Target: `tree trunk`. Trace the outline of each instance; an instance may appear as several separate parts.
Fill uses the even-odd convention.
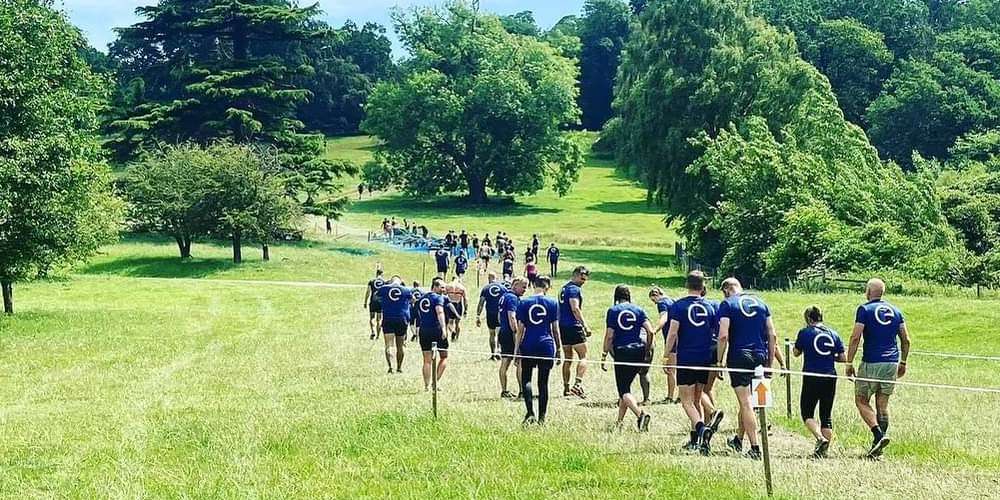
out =
[[[264,261],[268,261],[270,260],[269,249],[269,245],[265,242],[266,243],[262,243],[262,251],[263,259]]]
[[[181,259],[191,258],[191,240],[189,236],[174,236],[179,249]]]
[[[471,177],[468,179],[469,191],[469,201],[473,203],[484,203],[487,201],[486,182],[485,178]]]
[[[12,281],[2,280],[4,281],[0,281],[0,288],[2,288],[3,307],[6,314],[14,314],[13,297],[13,285]]]
[[[240,230],[234,230],[232,235],[233,257],[233,261],[238,264],[242,262],[242,249],[241,234]]]

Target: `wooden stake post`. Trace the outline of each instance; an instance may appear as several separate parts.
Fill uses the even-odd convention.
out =
[[[790,374],[785,374],[786,398],[786,411],[788,419],[792,417],[792,397],[791,378]],[[791,370],[791,341],[789,338],[785,338],[785,364],[786,370]]]
[[[438,415],[437,406],[437,398],[438,392],[437,388],[438,356],[439,356],[437,342],[432,342],[432,349],[432,404],[433,416],[436,420]]]
[[[772,474],[770,460],[767,423],[767,408],[773,406],[773,399],[770,387],[770,381],[764,377],[764,369],[761,365],[755,368],[754,378],[751,387],[751,394],[754,407],[757,411],[759,418],[766,487],[768,497],[773,496]]]

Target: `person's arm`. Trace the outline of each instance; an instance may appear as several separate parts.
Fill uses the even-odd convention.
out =
[[[445,318],[444,307],[440,305],[435,306],[435,311],[442,335],[442,338],[444,338],[446,334],[446,327],[447,323]]]
[[[607,368],[605,362],[609,354],[612,350],[613,340],[614,336],[614,332],[613,328],[608,327],[606,330],[601,358],[601,368],[603,371],[607,371]]]
[[[656,330],[653,329],[651,322],[648,319],[643,322],[642,328],[646,331],[645,351],[648,356],[650,350],[652,349],[655,341]]]
[[[363,308],[367,308],[369,303],[369,300],[371,296],[371,287],[366,287],[365,297],[364,300],[363,304]]]
[[[722,317],[719,322],[719,333],[716,363],[720,366],[725,366],[726,356],[728,345],[728,341],[730,326],[730,319],[727,317]]]
[[[485,305],[485,297],[481,296],[477,306],[476,319],[476,326],[479,327],[481,326],[481,318]]]
[[[571,311],[575,318],[582,326],[585,332],[589,334],[590,330],[586,323],[580,308],[580,300],[577,298],[570,298],[569,301]]]
[[[666,327],[669,322],[669,311],[663,311],[659,316],[659,321],[658,319],[656,331],[660,332]]]
[[[679,323],[677,320],[671,320],[668,332],[666,348],[667,353],[672,352],[678,341]]]
[[[506,314],[508,319],[508,324],[512,326],[515,330],[517,329],[518,321],[516,317],[516,312],[514,311],[507,311],[503,314]]]
[[[777,359],[780,369],[785,369],[785,362],[776,345],[777,341],[776,331],[772,317],[768,316],[766,324],[768,339],[768,347],[769,365],[773,366],[773,362]]]
[[[842,352],[837,354],[835,360],[840,363],[845,363],[847,362],[847,358],[845,353]],[[797,352],[801,353],[801,350]]]
[[[901,323],[898,334],[900,341],[901,358],[898,366],[897,375],[898,378],[902,378],[906,372],[908,355],[910,350],[911,343],[909,334],[905,323]]]
[[[556,349],[555,364],[557,365],[561,364],[562,358],[562,350],[561,333],[557,317],[557,319],[551,322],[550,326],[553,337],[555,341]]]
[[[846,368],[845,374],[850,377],[855,377],[855,369],[853,365],[856,354],[859,347],[864,327],[863,323],[855,323],[849,343],[848,352],[847,351],[846,361],[848,365]]]
[[[470,309],[469,306],[468,301],[468,297],[467,290],[462,296],[462,303],[463,309],[466,313],[467,314]]]
[[[515,338],[514,355],[515,357],[520,355],[519,350],[521,344],[525,333],[525,326],[523,322],[514,320],[517,322],[515,323],[511,323],[512,325],[516,325],[515,330]],[[513,316],[512,312],[507,314],[509,314]]]

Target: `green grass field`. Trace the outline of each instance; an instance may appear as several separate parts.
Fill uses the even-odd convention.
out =
[[[569,198],[543,193],[489,210],[465,211],[443,199],[412,202],[393,194],[356,203],[333,236],[310,227],[305,242],[272,247],[272,262],[260,262],[258,252],[245,247],[246,264],[232,265],[225,244],[197,243],[192,261],[180,262],[171,243],[155,237],[130,237],[58,279],[18,286],[18,314],[0,319],[0,497],[386,498],[763,497],[762,466],[724,451],[718,438],[714,457],[686,456],[679,448],[686,436],[686,419],[677,405],[653,404],[651,432],[615,431],[613,376],[593,367],[588,375],[589,400],[553,397],[546,428],[521,429],[522,405],[497,399],[496,365],[478,355],[454,353],[442,384],[439,420],[433,420],[418,370],[419,349],[410,343],[403,374],[385,375],[381,341],[369,342],[361,287],[377,263],[410,279],[420,279],[429,257],[365,242],[365,232],[385,216],[410,217],[438,232],[452,228],[484,233],[504,229],[523,245],[534,231],[564,247],[564,269],[581,262],[592,266],[595,278],[585,287],[587,320],[599,325],[617,282],[644,288],[657,282],[679,296],[680,277],[671,260],[674,238],[655,211],[644,208],[644,193],[606,163],[591,161]],[[994,497],[1000,480],[1000,396],[903,387],[893,401],[892,446],[879,464],[860,460],[870,436],[853,409],[850,383],[841,381],[835,415],[836,439],[830,460],[807,460],[812,444],[797,418],[784,418],[784,381],[780,380],[771,441],[777,498]],[[990,325],[1000,319],[1000,302],[949,297],[891,297],[907,315],[916,350],[1000,355]],[[810,295],[766,292],[782,337],[793,336],[806,305],[820,304],[832,326],[847,336],[859,294]],[[996,388],[1000,363],[911,356],[908,380]],[[481,351],[487,348],[485,333],[469,323],[455,349]],[[367,139],[340,139],[331,154],[363,154]],[[716,393],[728,414],[721,439],[732,431],[734,400],[724,385]],[[655,373],[654,400],[664,397],[664,375]],[[799,381],[792,379],[797,404]]]

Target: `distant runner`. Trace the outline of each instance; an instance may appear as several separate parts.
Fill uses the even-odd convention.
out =
[[[480,297],[477,308],[476,328],[481,327],[482,323],[482,315],[485,308],[486,314],[486,323],[489,334],[490,356],[490,360],[499,360],[500,356],[497,350],[497,330],[500,326],[499,311],[499,307],[500,301],[506,292],[505,287],[497,281],[497,276],[495,272],[488,272],[487,285],[481,290]]]
[[[502,274],[504,281],[513,278],[514,261],[511,255],[508,254],[504,256],[502,266]]]
[[[823,315],[819,307],[813,306],[805,310],[804,315],[807,326],[798,332],[794,349],[794,356],[804,356],[803,372],[832,375],[837,376],[835,362],[846,363],[845,347],[837,332],[823,324]],[[826,458],[833,436],[832,412],[836,394],[837,379],[805,375],[802,379],[802,385],[800,401],[800,414],[807,428],[816,439],[813,458]],[[819,421],[814,417],[818,405],[819,409]]]
[[[455,257],[455,262],[454,260],[456,276],[460,279],[462,279],[466,273],[468,268],[468,261],[465,253],[461,253]]]
[[[559,259],[560,255],[560,251],[558,247],[556,247],[555,243],[550,243],[550,246],[547,252],[548,258],[549,264],[550,262],[551,277],[555,278],[557,276]]]
[[[470,255],[469,250],[470,242],[470,238],[467,232],[463,229],[459,235],[458,240],[461,254],[467,259]]]
[[[616,363],[645,363],[654,341],[654,330],[642,308],[632,304],[630,289],[625,285],[618,285],[614,292],[614,305],[606,313],[606,330],[601,361],[601,368],[606,371],[605,362],[610,353]],[[651,416],[640,409],[631,389],[632,383],[641,370],[641,366],[614,364],[614,372],[618,395],[618,412],[617,425],[621,425],[627,412],[631,410],[637,419],[637,429],[641,432],[648,431]]]
[[[445,247],[440,247],[434,254],[436,263],[437,277],[443,279],[446,277],[449,267],[449,263],[450,255],[448,251]]]
[[[430,387],[432,379],[432,370],[437,370],[437,378],[439,383],[445,370],[448,353],[448,339],[444,332],[446,323],[444,312],[444,280],[435,277],[431,285],[431,291],[423,296],[418,304],[418,309],[420,316],[420,325],[419,337],[423,358],[422,374],[426,392]],[[440,359],[436,367],[432,366],[432,346],[436,341],[439,351]]]
[[[416,307],[423,295],[423,291],[419,289],[421,285],[419,281],[414,281],[412,285],[412,306],[411,310],[410,323],[412,334],[410,341],[416,341],[418,337],[419,321],[420,316]]]
[[[467,291],[464,285],[461,281],[458,276],[454,276],[451,283],[446,285],[446,296],[453,306],[453,309],[446,309],[446,317],[451,325],[451,341],[457,341],[461,332],[461,324],[468,309],[467,298]]]
[[[404,357],[404,351],[403,346],[407,338],[408,325],[411,313],[410,308],[413,296],[413,289],[404,286],[401,278],[397,275],[392,277],[390,282],[379,288],[378,293],[380,301],[383,306],[383,316],[382,327],[384,335],[385,349],[385,357],[388,367],[388,373],[393,373],[392,358],[392,348],[395,347],[396,373],[402,373],[401,367]]]
[[[378,336],[378,332],[381,330],[382,314],[382,306],[379,298],[378,291],[385,283],[383,276],[383,270],[380,268],[376,270],[376,276],[368,282],[364,299],[363,308],[368,309],[370,317],[369,323],[370,329],[370,339],[374,340]]]
[[[540,242],[537,234],[533,234],[530,249],[531,249],[531,253],[536,261],[538,257],[538,253]]]
[[[855,322],[847,354],[846,376],[880,380],[885,382],[855,381],[856,404],[862,419],[869,427],[873,436],[873,443],[867,455],[872,459],[879,459],[889,442],[889,400],[894,391],[895,385],[890,383],[905,375],[911,343],[908,330],[902,312],[896,307],[883,299],[885,284],[881,279],[871,279],[866,285],[866,297],[868,301],[857,309]],[[862,361],[856,373],[853,364],[861,340],[864,339]],[[871,406],[871,398],[874,394],[876,405],[875,410]]]
[[[683,449],[692,451],[697,450],[704,456],[710,453],[711,428],[705,424],[706,416],[712,409],[703,408],[702,392],[710,374],[707,369],[715,365],[715,354],[712,350],[712,323],[716,321],[717,313],[714,307],[703,298],[705,276],[699,271],[693,271],[687,275],[686,281],[687,295],[675,302],[670,311],[670,324],[668,332],[667,351],[677,348],[677,364],[686,368],[677,368],[677,379],[683,407],[691,425],[691,437]]]
[[[512,398],[520,396],[515,396],[507,390],[508,384],[507,372],[512,361],[517,365],[515,372],[518,382],[519,393],[522,389],[521,370],[521,360],[514,361],[513,357],[517,349],[516,338],[517,319],[516,314],[520,299],[527,289],[527,281],[523,278],[519,277],[514,279],[507,291],[503,296],[499,304],[499,333],[498,337],[502,359],[499,368],[499,379],[501,387],[501,398]]]
[[[536,423],[544,424],[546,419],[549,395],[548,386],[549,375],[554,363],[558,363],[558,355],[560,344],[558,303],[546,294],[552,284],[548,277],[542,276],[533,282],[534,292],[532,296],[521,299],[517,307],[516,317],[518,321],[515,356],[525,356],[520,358],[522,393],[527,412],[522,424],[528,425]],[[534,412],[533,405],[534,393],[531,382],[535,369],[537,369],[538,412]]]
[[[560,293],[559,321],[564,361],[562,371],[564,386],[563,396],[572,394],[582,398],[587,398],[583,386],[583,379],[587,370],[586,360],[587,356],[587,349],[586,340],[591,334],[591,330],[587,325],[582,312],[583,300],[581,287],[590,279],[590,270],[584,266],[578,266],[573,272],[571,280],[564,285]],[[572,373],[572,361],[575,354],[578,359],[575,380],[571,387],[570,380]]]

